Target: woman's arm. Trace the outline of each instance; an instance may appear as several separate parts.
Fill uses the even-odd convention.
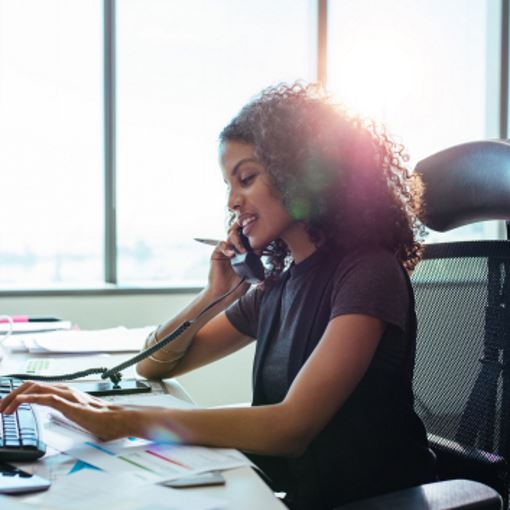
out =
[[[149,379],[160,379],[179,375],[220,358],[245,346],[253,340],[241,334],[230,322],[223,311],[232,302],[240,296],[238,291],[213,307],[179,336],[169,344],[149,357],[139,362],[136,367],[138,374]],[[158,328],[156,341],[160,341],[186,320],[192,320],[208,305],[216,299],[208,290],[204,290],[194,299],[192,303],[173,319]]]
[[[284,401],[279,404],[247,408],[169,409],[158,408],[141,410],[121,408],[96,399],[84,399],[83,394],[63,388],[31,383],[27,383],[0,401],[0,411],[12,412],[22,402],[36,403],[53,407],[103,439],[112,439],[128,435],[144,437],[150,437],[155,428],[164,427],[176,432],[187,443],[221,447],[230,447],[259,454],[292,456],[300,454],[329,421],[346,400],[363,377],[372,359],[385,326],[381,320],[365,315],[343,315],[331,320],[320,342],[295,379]]]
[[[160,326],[148,338],[143,348],[149,347],[164,339],[185,321],[193,321],[192,325],[174,340],[151,356],[139,362],[136,367],[138,373],[149,379],[158,379],[175,376],[217,359],[244,346],[252,340],[235,329],[222,312],[233,302],[248,291],[249,284],[242,282],[231,266],[230,259],[234,254],[234,247],[239,252],[246,251],[239,238],[238,226],[233,226],[229,229],[228,241],[218,243],[212,254],[207,287],[178,315]],[[221,296],[229,294],[204,313],[201,312]],[[236,290],[230,294],[231,288]]]
[[[318,345],[292,384],[284,401],[280,404],[245,408],[188,409],[160,410],[150,417],[149,422],[169,426],[182,433],[185,442],[220,447],[231,447],[259,454],[276,455],[299,455],[326,425],[350,395],[363,377],[372,359],[385,327],[382,321],[373,317],[353,314],[336,317],[331,320]],[[147,422],[140,416],[141,429],[137,432],[147,437]]]

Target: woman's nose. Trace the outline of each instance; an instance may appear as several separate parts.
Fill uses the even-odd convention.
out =
[[[231,189],[228,194],[227,205],[228,208],[232,211],[237,211],[241,206],[242,199],[241,194],[236,191]]]

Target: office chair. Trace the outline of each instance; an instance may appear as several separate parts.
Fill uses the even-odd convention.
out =
[[[419,219],[429,228],[442,232],[474,222],[497,219],[507,220],[507,240],[452,242],[426,245],[423,258],[412,275],[418,321],[416,363],[414,376],[415,406],[427,429],[430,446],[437,456],[438,477],[441,481],[342,506],[342,510],[369,510],[382,508],[431,510],[460,509],[494,509],[507,508],[510,479],[507,466],[510,454],[510,222],[510,144],[503,141],[480,141],[455,146],[424,159],[415,167],[425,184],[424,209]]]

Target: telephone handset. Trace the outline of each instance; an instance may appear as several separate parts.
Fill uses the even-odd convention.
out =
[[[244,253],[237,253],[231,260],[232,267],[237,274],[250,284],[255,284],[264,280],[264,267],[259,257],[255,254],[250,245],[247,237],[240,231],[239,232],[240,238],[246,250]]]

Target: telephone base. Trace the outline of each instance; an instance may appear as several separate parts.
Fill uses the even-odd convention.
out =
[[[96,396],[103,396],[128,394],[148,392],[152,390],[150,384],[144,381],[133,379],[120,380],[115,386],[111,381],[87,381],[66,383],[70,387],[90,394]]]

